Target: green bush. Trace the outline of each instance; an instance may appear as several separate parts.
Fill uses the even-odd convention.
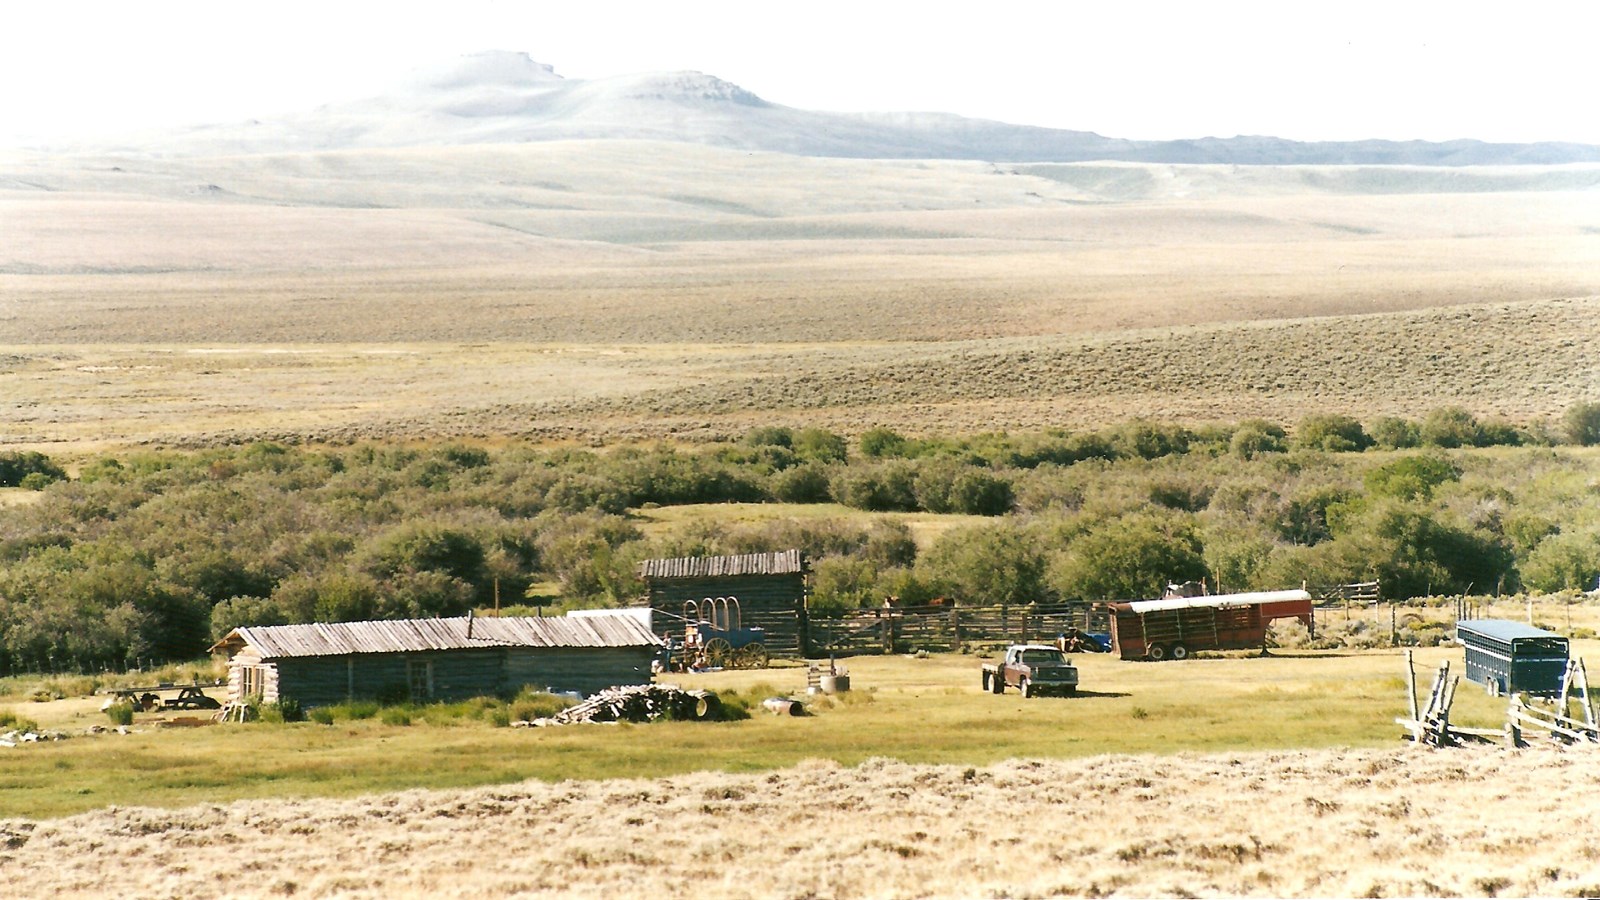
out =
[[[1415,422],[1394,417],[1383,417],[1374,421],[1369,431],[1377,448],[1390,450],[1415,448],[1421,445],[1421,435],[1419,426]]]
[[[1459,407],[1443,407],[1430,412],[1424,419],[1420,427],[1420,436],[1422,444],[1445,448],[1454,448],[1480,446],[1482,441],[1482,431],[1477,419],[1471,412]]]
[[[0,487],[12,487],[23,486],[37,491],[47,484],[67,479],[66,472],[46,456],[36,451],[0,451]],[[38,476],[29,483],[30,476]]]
[[[1071,543],[1051,567],[1051,581],[1060,597],[1090,600],[1111,600],[1161,597],[1168,583],[1204,579],[1207,575],[1201,542],[1192,517],[1176,514],[1133,514],[1099,525]]]
[[[1592,402],[1582,402],[1569,407],[1562,419],[1563,435],[1569,443],[1581,446],[1591,446],[1600,444],[1600,403]]]
[[[299,701],[290,697],[283,697],[277,701],[261,705],[259,712],[262,721],[274,723],[289,723],[305,721],[305,713]]]
[[[382,704],[374,700],[357,700],[335,706],[329,711],[350,720],[362,720],[374,718],[382,708]]]
[[[410,726],[413,720],[412,711],[405,707],[385,707],[380,714],[380,720],[383,724],[393,726]]]
[[[809,463],[800,465],[774,473],[769,484],[769,488],[775,500],[788,503],[823,503],[832,499],[829,473],[823,465]]]
[[[1131,458],[1154,459],[1167,456],[1186,453],[1192,433],[1182,426],[1144,421],[1134,421],[1117,428],[1111,433],[1110,442],[1120,456]]]
[[[549,718],[578,702],[571,697],[525,688],[510,703],[510,718],[515,721],[531,721],[543,718]]]
[[[1402,458],[1369,471],[1363,479],[1368,491],[1374,495],[1409,500],[1431,498],[1435,489],[1442,484],[1461,480],[1461,469],[1449,460],[1437,455],[1423,454]]]
[[[904,437],[890,429],[880,427],[870,429],[859,436],[858,447],[863,455],[871,458],[900,457],[906,454],[908,443]]]
[[[21,716],[11,709],[0,709],[0,732],[11,731],[39,733],[40,728],[37,722],[31,719]]]
[[[1044,599],[1046,592],[1044,577],[1046,562],[1042,549],[1033,534],[1008,521],[951,530],[939,538],[922,559],[920,565],[929,580],[948,586],[957,598],[968,603],[1021,605]]]
[[[1545,592],[1594,589],[1600,579],[1600,534],[1575,532],[1550,535],[1539,542],[1528,555],[1521,569],[1522,579],[1528,587]]]
[[[829,431],[818,428],[806,428],[795,433],[791,447],[799,457],[808,461],[821,464],[842,463],[847,459],[847,443],[844,438]]]
[[[1243,422],[1234,430],[1228,442],[1229,453],[1244,459],[1254,459],[1264,454],[1284,452],[1287,448],[1285,431],[1280,427],[1264,420],[1255,419]]]
[[[1301,420],[1295,431],[1294,444],[1298,449],[1322,450],[1328,452],[1348,452],[1364,450],[1373,443],[1358,421],[1348,416],[1333,414],[1314,414]]]
[[[109,719],[114,725],[123,726],[128,726],[132,724],[134,717],[134,706],[130,701],[120,700],[106,707],[105,711]]]
[[[318,707],[310,710],[307,715],[307,718],[314,723],[325,725],[333,725],[335,718],[333,711],[325,707]]]

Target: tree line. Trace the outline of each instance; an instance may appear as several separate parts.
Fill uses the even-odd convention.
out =
[[[851,439],[822,429],[757,428],[736,440],[692,446],[628,445],[605,449],[470,446],[302,448],[269,443],[192,452],[147,451],[90,459],[73,477],[42,454],[0,454],[0,483],[39,490],[36,502],[0,508],[0,670],[122,666],[129,659],[190,660],[234,625],[457,615],[474,608],[548,603],[560,608],[628,603],[642,592],[636,569],[642,559],[801,548],[813,562],[813,608],[821,616],[896,596],[908,604],[941,596],[985,604],[1151,597],[1168,581],[1205,579],[1225,590],[1262,589],[1380,579],[1388,596],[1588,589],[1600,575],[1600,508],[1595,455],[1571,448],[1600,443],[1600,404],[1579,404],[1556,430],[1536,431],[1481,422],[1461,409],[1438,410],[1417,421],[1315,415],[1286,428],[1260,420],[1197,428],[1141,420],[1098,431],[912,437],[877,427]],[[647,535],[637,512],[648,507],[732,502],[837,503],[859,512],[725,526],[713,514],[670,532]],[[921,550],[910,529],[897,512],[967,515]]]

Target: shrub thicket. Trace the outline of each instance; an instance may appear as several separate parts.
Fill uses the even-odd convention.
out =
[[[879,429],[853,460],[843,437],[818,429],[760,428],[733,442],[703,447],[626,446],[610,450],[360,446],[331,451],[266,444],[193,452],[146,451],[85,462],[76,480],[51,482],[35,503],[0,507],[0,672],[119,668],[134,660],[191,659],[234,625],[459,614],[501,597],[503,606],[529,596],[562,608],[628,603],[639,595],[638,563],[648,557],[801,549],[815,564],[818,609],[948,596],[967,603],[1149,596],[1168,581],[1208,576],[1237,589],[1385,578],[1387,592],[1533,587],[1550,591],[1594,587],[1600,517],[1593,488],[1596,462],[1587,454],[1536,447],[1496,456],[1451,450],[1356,453],[1361,426],[1334,415],[1301,421],[1291,448],[1281,427],[1262,421],[1196,428],[1141,421],[1098,432],[909,437]],[[987,526],[952,530],[920,555],[905,522],[857,515],[683,527],[650,536],[627,513],[650,504],[749,501],[836,502],[861,511],[953,513],[987,517]],[[1426,443],[1477,443],[1497,427],[1448,409],[1430,414]],[[1380,449],[1424,442],[1423,429],[1395,418],[1374,422],[1368,434]],[[48,459],[12,456],[38,472],[59,471]]]

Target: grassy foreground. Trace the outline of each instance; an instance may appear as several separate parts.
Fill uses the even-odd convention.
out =
[[[0,777],[0,817],[53,818],[111,805],[175,807],[247,798],[343,796],[417,788],[441,788],[545,780],[665,776],[697,771],[760,772],[820,758],[850,765],[878,756],[916,763],[983,765],[1011,758],[1073,758],[1104,754],[1377,746],[1397,742],[1400,732],[1392,720],[1405,709],[1401,651],[1353,651],[1203,658],[1179,663],[1132,663],[1100,656],[1079,656],[1084,691],[1077,698],[1023,700],[1011,692],[999,698],[980,691],[977,657],[951,654],[922,659],[865,657],[845,661],[855,689],[841,702],[821,702],[813,716],[777,718],[758,711],[750,721],[521,729],[496,728],[481,720],[452,725],[387,725],[377,719],[323,725],[314,723],[229,725],[197,728],[157,728],[141,719],[132,735],[102,735],[6,750]],[[687,686],[775,695],[804,691],[803,668],[716,673],[678,679]],[[106,722],[94,698],[7,706],[47,727],[75,731]],[[1496,726],[1504,707],[1468,686],[1459,693],[1457,721]],[[1439,661],[1450,657],[1459,672],[1459,649],[1431,648],[1416,651],[1422,689]]]

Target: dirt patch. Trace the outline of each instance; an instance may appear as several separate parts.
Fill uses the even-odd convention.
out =
[[[254,801],[172,810],[112,809],[49,822],[0,821],[0,885],[37,894],[216,897],[461,895],[890,897],[949,896],[1593,896],[1600,887],[1591,840],[1600,808],[1585,799],[1598,750],[1484,750],[1432,752],[1405,747],[1380,750],[1096,758],[1072,761],[1011,761],[983,768],[913,765],[875,759],[851,769],[820,761],[764,774],[704,773],[669,779],[525,784],[464,791],[407,793],[350,800]]]

